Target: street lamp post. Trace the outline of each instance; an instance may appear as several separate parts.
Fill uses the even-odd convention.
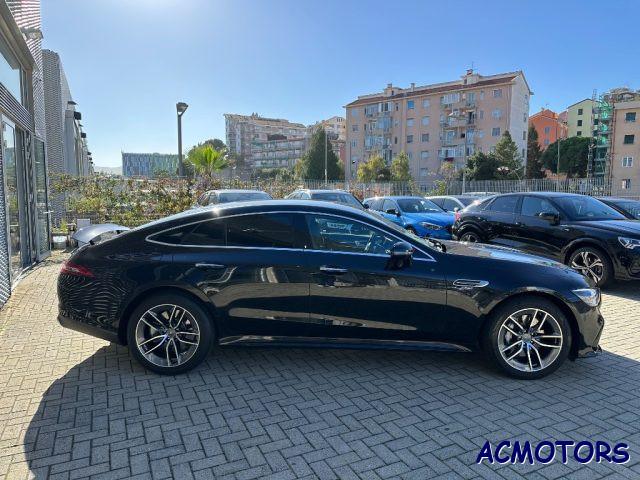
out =
[[[178,102],[176,105],[177,116],[178,134],[178,157],[179,155],[178,173],[179,177],[183,177],[184,175],[183,159],[182,148],[182,127],[181,120],[182,116],[189,106],[183,102]]]
[[[324,171],[324,175],[325,185],[329,184],[328,183],[328,161],[327,157],[328,143],[328,136],[327,131],[328,130],[324,129],[325,137],[325,156],[324,161],[325,159]]]

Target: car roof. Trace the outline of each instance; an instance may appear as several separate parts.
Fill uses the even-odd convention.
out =
[[[611,197],[596,197],[600,200],[603,200],[625,202],[633,201],[634,202],[640,202],[640,200],[632,198],[618,197],[613,197],[609,196]]]
[[[371,197],[374,198],[380,199],[380,198],[397,200],[400,199],[405,199],[412,198],[419,199],[423,199],[426,197],[415,195],[384,195],[386,196]]]
[[[218,189],[216,190],[210,190],[205,193],[214,193],[218,194],[223,193],[267,193],[261,190],[247,189]]]
[[[300,188],[295,190],[294,191],[294,192],[301,191],[312,193],[350,193],[349,191],[341,189],[316,189]]]
[[[264,200],[233,202],[212,205],[190,209],[140,226],[133,230],[140,230],[155,229],[156,227],[169,228],[191,222],[195,222],[217,217],[243,213],[256,213],[274,211],[291,211],[304,210],[302,211],[351,215],[357,214],[358,217],[369,219],[373,215],[366,214],[364,210],[346,205],[332,202],[305,200],[278,200]]]

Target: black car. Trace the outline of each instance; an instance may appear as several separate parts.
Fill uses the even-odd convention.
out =
[[[472,205],[460,213],[453,227],[453,234],[459,240],[471,242],[486,242],[515,248],[522,251],[551,258],[566,264],[590,277],[597,286],[603,286],[614,278],[624,280],[640,279],[640,222],[629,220],[617,211],[595,198],[583,195],[546,192],[531,192],[529,193],[506,194],[493,197],[477,205]]]
[[[640,201],[626,198],[610,197],[602,197],[598,199],[605,203],[619,212],[629,219],[636,220],[640,220]]]
[[[439,196],[428,196],[426,198],[436,204],[444,210],[448,212],[455,212],[463,209],[474,203],[487,197],[483,195],[466,195]]]
[[[560,263],[495,247],[420,239],[392,223],[361,210],[325,202],[303,201],[266,201],[229,204],[190,211],[142,226],[106,241],[81,248],[63,265],[58,281],[59,321],[64,326],[128,346],[135,359],[155,372],[172,374],[187,371],[203,361],[212,345],[297,345],[426,349],[459,351],[482,350],[505,372],[519,378],[537,378],[552,372],[566,359],[596,353],[604,322],[599,312],[600,290],[590,287],[583,276]]]

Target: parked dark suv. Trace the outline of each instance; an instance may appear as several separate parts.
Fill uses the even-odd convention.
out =
[[[549,192],[524,193],[497,195],[477,205],[473,205],[461,212],[453,227],[453,237],[463,241],[492,243],[515,248],[533,254],[549,257],[560,261],[590,277],[597,286],[602,286],[614,278],[623,280],[640,279],[640,221],[627,220],[622,214],[595,198],[581,195]]]

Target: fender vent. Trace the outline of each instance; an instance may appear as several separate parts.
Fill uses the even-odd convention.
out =
[[[453,282],[453,286],[458,289],[462,290],[466,290],[485,287],[489,285],[489,282],[484,280],[459,279],[458,279]]]

